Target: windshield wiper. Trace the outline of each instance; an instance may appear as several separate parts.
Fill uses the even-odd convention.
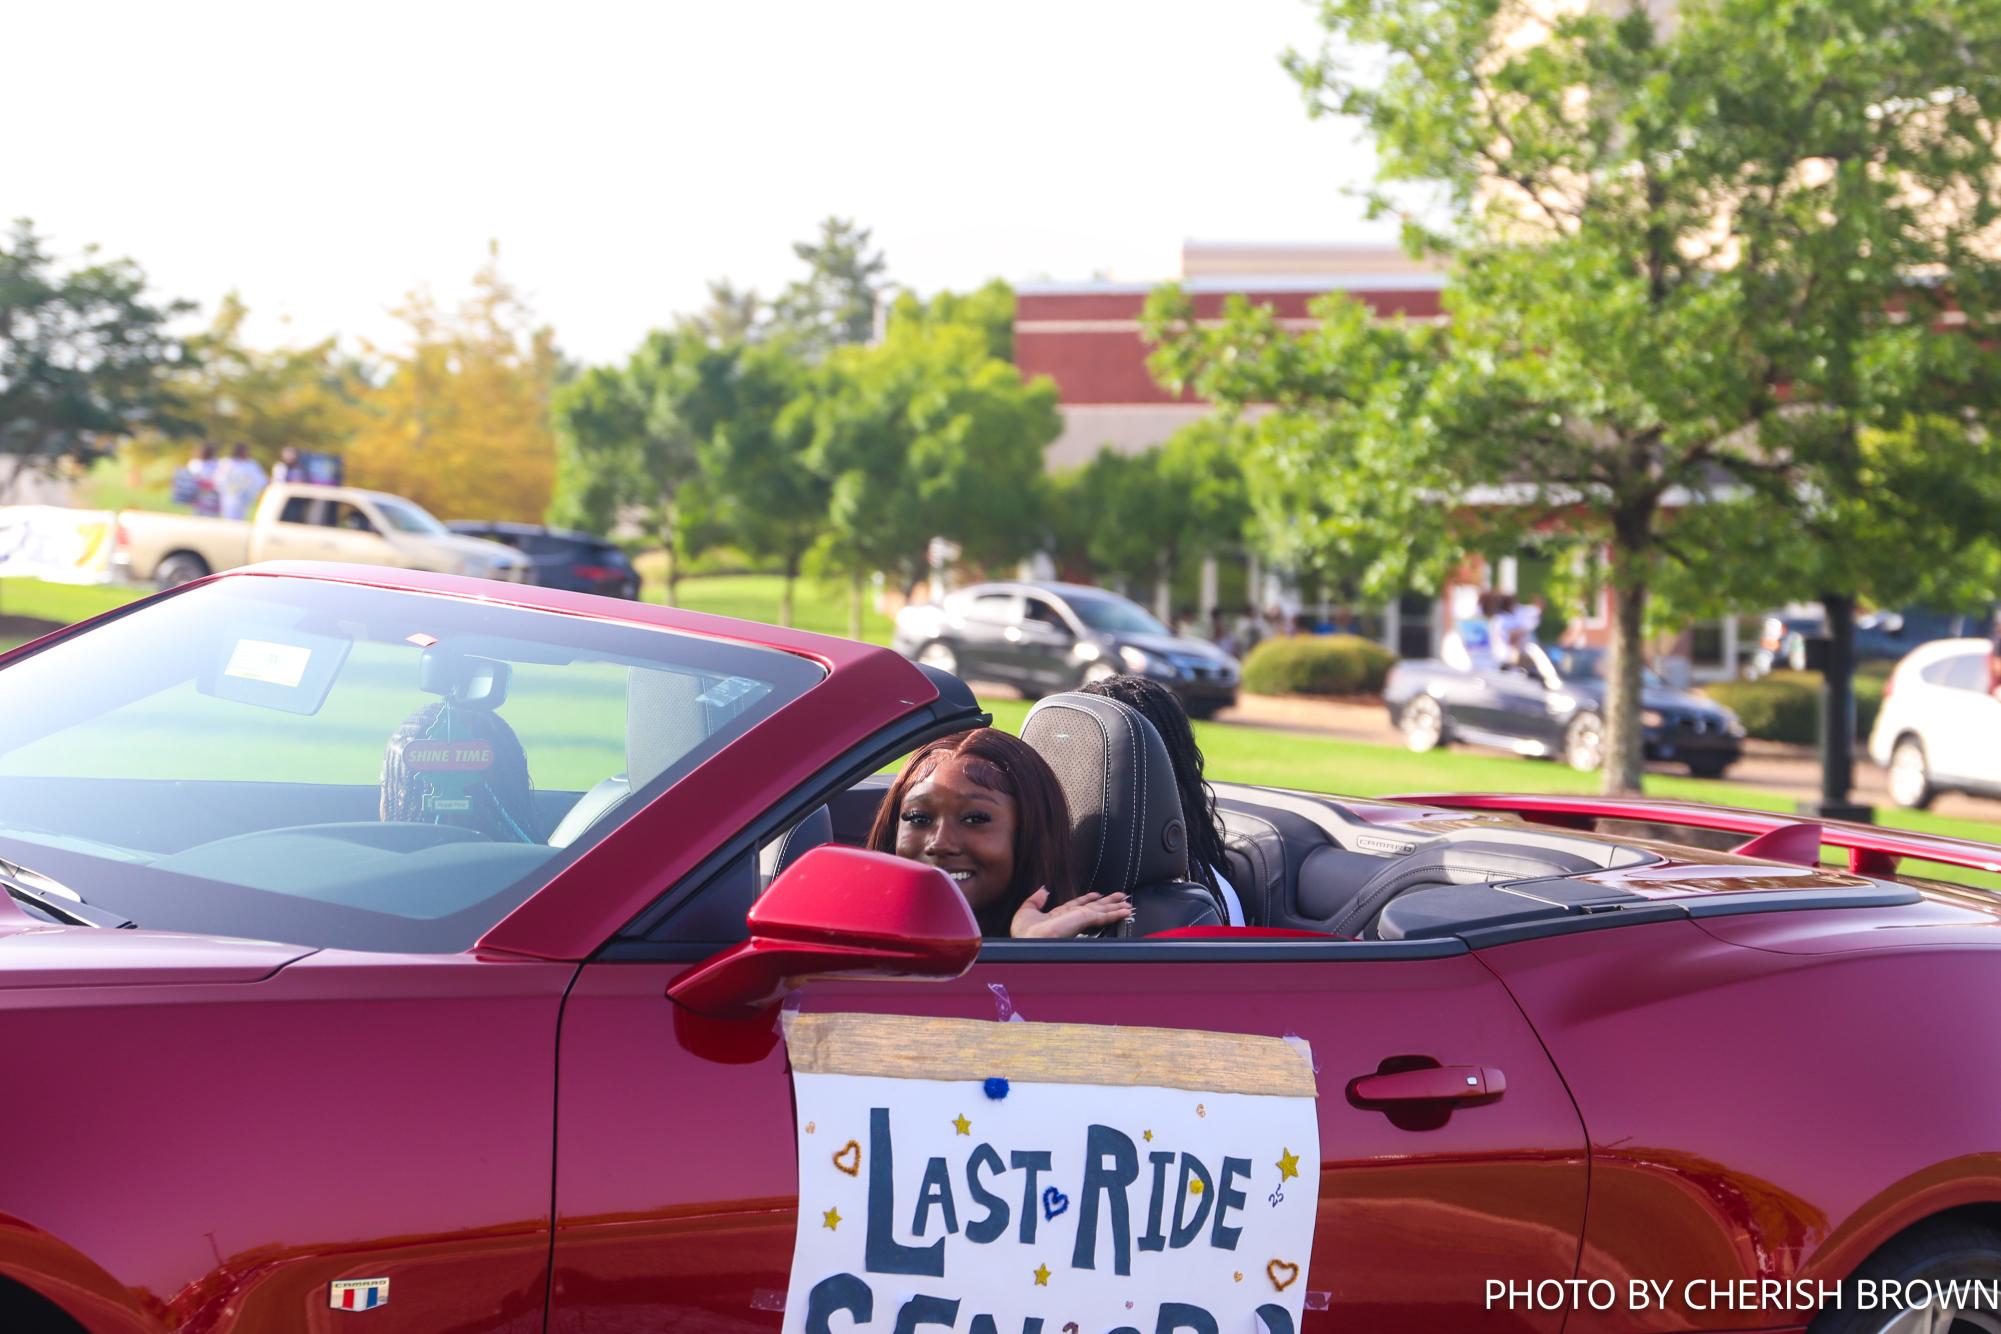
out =
[[[79,894],[49,877],[7,860],[0,858],[0,888],[4,888],[9,896],[32,906],[66,924],[99,928],[130,929],[137,927],[135,922],[112,911],[86,904]]]

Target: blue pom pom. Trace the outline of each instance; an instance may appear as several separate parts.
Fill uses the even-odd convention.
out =
[[[983,1088],[986,1095],[989,1099],[996,1100],[1004,1099],[1009,1091],[1009,1081],[1003,1077],[988,1077],[984,1082]]]

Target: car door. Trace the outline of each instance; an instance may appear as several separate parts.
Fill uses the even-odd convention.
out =
[[[1584,1131],[1557,1073],[1506,991],[1478,959],[1454,942],[991,942],[966,977],[936,984],[820,980],[805,983],[788,1003],[811,1012],[1114,1025],[1300,1037],[1310,1043],[1318,1087],[1319,1201],[1305,1297],[1307,1330],[1394,1329],[1409,1334],[1559,1329],[1562,1312],[1517,1310],[1489,1300],[1490,1284],[1572,1276],[1587,1194]],[[750,1020],[703,1019],[665,996],[671,982],[714,947],[664,942],[657,958],[591,962],[583,968],[566,1002],[561,1031],[552,1330],[687,1328],[777,1331],[783,1322],[796,1227],[826,1223],[819,1198],[801,1201],[799,1150],[817,1128],[796,1125],[786,1050],[773,1014]],[[1357,1078],[1436,1066],[1501,1070],[1506,1093],[1479,1103],[1372,1106],[1350,1099]],[[868,1329],[890,1330],[909,1287],[888,1279]],[[1255,1206],[1283,1175],[1278,1161],[1254,1165]],[[1264,1283],[1262,1254],[1247,1261],[1238,1281]]]
[[[1020,637],[1021,599],[1017,593],[1003,591],[977,592],[968,599],[959,622],[948,627],[956,643],[960,677],[1017,685],[1021,683],[1021,670],[1014,646]],[[1014,640],[1007,637],[1009,629],[1015,632]]]
[[[1974,650],[1945,657],[1922,673],[1926,701],[1917,722],[1931,772],[1940,778],[2001,787],[2001,713],[2001,701],[1988,691],[1989,669],[1986,651]]]
[[[1060,610],[1049,600],[1028,593],[1022,599],[1022,611],[1014,646],[1025,679],[1040,689],[1051,691],[1066,689],[1076,683],[1077,671],[1072,655],[1076,642],[1075,632]]]

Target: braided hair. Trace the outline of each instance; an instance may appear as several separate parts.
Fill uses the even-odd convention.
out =
[[[1153,680],[1135,675],[1117,675],[1084,684],[1080,692],[1109,698],[1129,706],[1147,718],[1159,734],[1170,757],[1188,835],[1192,875],[1213,889],[1218,889],[1216,877],[1227,864],[1213,792],[1204,777],[1204,756],[1195,741],[1184,706],[1172,691]]]

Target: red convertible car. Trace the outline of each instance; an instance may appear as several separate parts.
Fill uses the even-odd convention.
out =
[[[812,1015],[1102,1034],[1107,1064],[1176,1049],[1176,1033],[1303,1039],[1311,1253],[1244,1262],[1233,1281],[1303,1297],[1303,1329],[1596,1334],[1642,1330],[1999,1331],[1992,1286],[2001,1278],[2001,935],[1995,901],[1929,876],[2001,870],[2001,849],[1866,828],[1646,800],[1443,795],[1394,802],[1218,785],[1232,866],[1251,926],[1222,928],[1190,884],[1171,783],[1152,732],[1113,708],[1028,736],[1063,777],[1098,890],[1129,890],[1139,906],[1132,938],[982,942],[942,871],[862,851],[882,772],[925,741],[983,715],[958,681],[883,648],[555,590],[368,567],[268,565],[205,579],[0,656],[0,1001],[12,1128],[0,1174],[0,1331],[880,1331],[1016,1334],[916,1279],[874,1282],[873,1304],[799,1299],[794,1245],[840,1213],[805,1191],[787,1028]],[[868,1193],[870,1265],[923,1248],[878,1236],[860,1142],[811,1157]],[[1045,1264],[1014,1278],[1055,1304],[1023,1333],[1080,1334]],[[1204,1329],[1195,1294],[1135,1311],[1132,1329]],[[1230,1209],[1265,1200],[1217,1176],[1215,1245]],[[937,1200],[953,1247],[965,1244],[944,1179]],[[1075,1182],[1043,1190],[1043,1217],[1079,1196]]]

